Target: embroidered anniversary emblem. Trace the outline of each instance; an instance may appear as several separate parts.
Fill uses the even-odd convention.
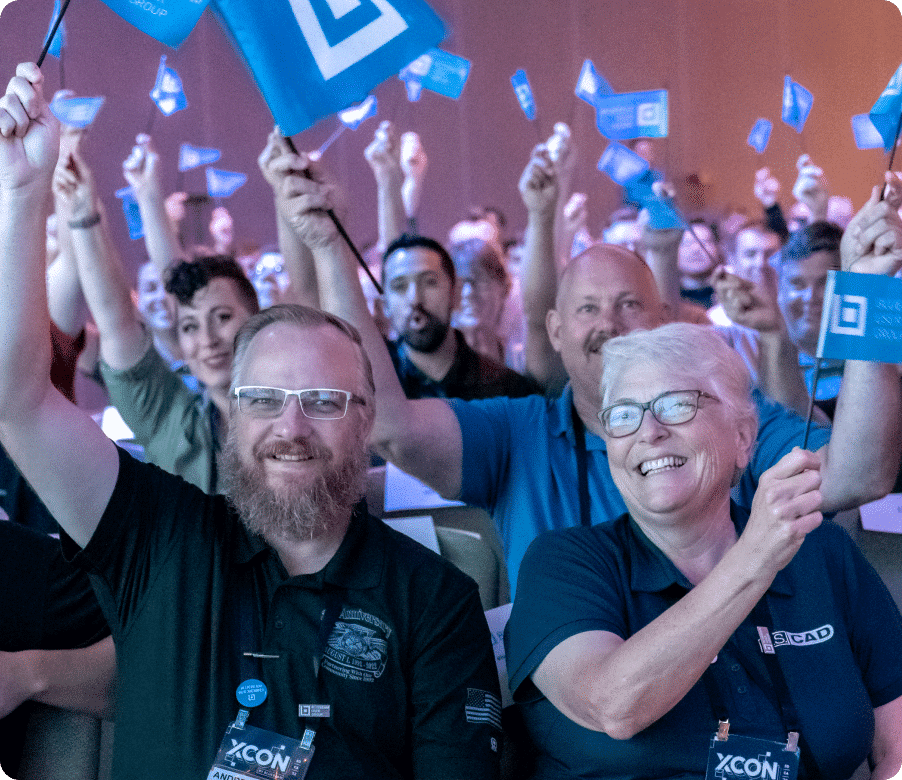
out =
[[[382,620],[358,609],[344,608],[329,637],[323,657],[322,667],[345,679],[372,682],[380,677],[386,666],[388,645],[387,640],[393,629]]]

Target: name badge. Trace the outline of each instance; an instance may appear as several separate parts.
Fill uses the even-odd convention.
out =
[[[271,780],[274,776],[284,780],[304,780],[315,749],[313,745],[303,746],[301,741],[248,725],[242,727],[233,721],[228,727],[208,776],[208,780]]]
[[[718,739],[716,735],[712,738],[708,756],[706,780],[796,780],[798,772],[800,752],[796,746],[792,745],[787,750],[787,743],[778,742],[733,734],[729,734],[726,739]]]

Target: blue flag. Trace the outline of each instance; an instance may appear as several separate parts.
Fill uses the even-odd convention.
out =
[[[282,133],[287,136],[299,133],[319,120],[364,99],[373,88],[442,40],[445,34],[442,22],[423,0],[267,0],[261,3],[242,0],[214,0],[212,5],[252,73]]]
[[[354,131],[368,118],[376,115],[378,110],[378,102],[376,96],[370,95],[361,103],[338,112],[338,117],[342,124]]]
[[[624,186],[624,202],[638,207],[643,208],[646,203],[656,197],[653,190],[652,186],[655,182],[663,181],[663,174],[650,168],[638,177],[628,182]]]
[[[877,130],[868,114],[861,114],[859,115],[854,115],[851,119],[852,128],[857,148],[861,149],[884,148],[884,142],[880,132]]]
[[[813,105],[813,96],[811,92],[787,75],[784,79],[783,101],[782,108],[782,120],[793,128],[799,133],[801,133]]]
[[[755,149],[758,154],[763,153],[767,147],[773,127],[772,122],[766,119],[758,119],[751,130],[747,141],[748,145]]]
[[[155,84],[150,94],[151,98],[166,117],[187,107],[187,100],[183,89],[181,80],[174,70],[166,66],[166,56],[162,55],[161,57]]]
[[[649,214],[649,227],[656,230],[681,228],[685,229],[687,225],[676,206],[672,198],[654,194],[644,200],[641,205]]]
[[[52,113],[64,124],[78,128],[85,128],[94,121],[105,100],[105,97],[68,97],[53,100],[49,106]]]
[[[894,363],[902,362],[902,280],[882,275],[834,271],[828,273],[817,353],[818,358],[850,359]]]
[[[173,48],[178,48],[197,23],[209,0],[144,0],[140,2],[133,0],[102,0],[106,5],[126,21],[153,38]]]
[[[601,97],[615,94],[611,86],[597,71],[591,60],[585,59],[575,89],[576,96],[593,106],[597,108]]]
[[[184,143],[180,147],[179,153],[178,172],[184,172],[205,165],[211,164],[217,162],[221,156],[220,150],[213,148],[207,148],[194,146],[190,144]]]
[[[596,113],[596,120],[599,131],[610,140],[620,140],[644,137],[651,138],[668,137],[668,90],[650,91],[618,94],[599,97]]]
[[[643,158],[625,146],[616,142],[612,142],[607,147],[599,160],[597,166],[599,170],[605,173],[617,184],[625,185],[637,179],[649,170],[649,163]]]
[[[122,206],[130,237],[133,241],[144,236],[144,230],[139,207],[133,191],[131,187],[125,187],[115,192],[115,196],[122,200]]]
[[[247,176],[242,173],[225,171],[213,168],[207,168],[206,173],[207,187],[208,195],[212,198],[224,198],[231,195],[247,181]]]
[[[531,88],[526,73],[523,69],[518,69],[511,78],[511,82],[518,101],[522,109],[528,120],[533,121],[536,117],[536,106]]]
[[[890,151],[895,145],[900,115],[902,111],[902,64],[892,76],[889,83],[870,111],[869,116],[871,121],[880,134],[885,151]]]
[[[57,58],[60,57],[62,49],[65,44],[65,22],[61,21],[53,40],[47,52]],[[48,37],[56,19],[59,15],[60,11],[60,0],[54,0],[54,6],[52,15],[43,44],[45,45]]]
[[[452,99],[459,99],[469,74],[471,63],[466,59],[439,49],[431,49],[406,66],[402,71],[401,77],[407,79],[412,78],[418,81],[421,88],[425,88]]]

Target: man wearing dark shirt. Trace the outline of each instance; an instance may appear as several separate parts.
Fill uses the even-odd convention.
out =
[[[457,290],[454,264],[446,251],[437,241],[421,236],[406,234],[397,239],[386,250],[383,268],[386,313],[399,339],[387,346],[407,398],[462,398],[468,400],[500,396],[521,397],[541,391],[536,383],[499,363],[474,351],[459,332],[450,326]]]

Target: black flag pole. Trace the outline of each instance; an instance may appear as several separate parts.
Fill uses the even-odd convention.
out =
[[[333,223],[341,236],[345,241],[359,263],[373,284],[380,296],[384,294],[383,289],[372,273],[362,256],[341,222],[338,218],[333,209],[327,209],[326,213]],[[298,151],[292,139],[287,136],[283,136],[291,152],[298,155]],[[305,170],[304,174],[309,178],[309,172]]]
[[[64,0],[59,13],[48,35],[38,59],[36,63],[38,67],[41,67],[59,27],[62,21],[64,15],[71,1],[72,0]]]
[[[822,358],[816,356],[815,361],[815,368],[813,377],[812,388],[807,413],[805,431],[802,447],[802,449],[807,449],[807,445],[812,421],[814,403],[821,367]]]

